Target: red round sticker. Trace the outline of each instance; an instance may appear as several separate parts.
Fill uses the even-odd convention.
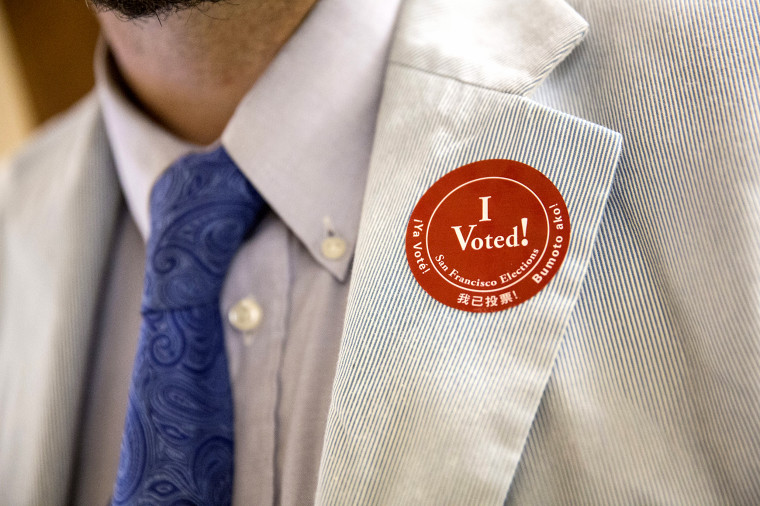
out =
[[[417,204],[410,218],[406,234],[407,259],[417,281],[436,300],[454,308],[474,312],[500,311],[524,302],[539,292],[555,275],[564,259],[569,245],[570,227],[568,211],[560,193],[548,178],[532,167],[513,160],[492,159],[475,162],[461,167],[444,176],[430,187]]]

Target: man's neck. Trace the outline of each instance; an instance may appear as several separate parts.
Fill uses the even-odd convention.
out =
[[[149,18],[133,21],[125,20],[110,12],[100,12],[98,16],[106,39],[113,54],[122,80],[139,107],[168,130],[186,140],[203,145],[211,143],[219,137],[241,99],[261,75],[283,45],[296,29],[316,0],[243,0],[235,3],[221,3],[171,14],[161,18]]]

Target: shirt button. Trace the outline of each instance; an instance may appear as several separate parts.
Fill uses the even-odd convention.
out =
[[[324,239],[321,244],[321,252],[324,257],[331,260],[336,260],[341,258],[345,253],[347,249],[347,245],[345,240],[338,236],[331,236]]]
[[[237,302],[228,312],[228,320],[231,325],[238,330],[244,332],[250,331],[256,328],[261,322],[263,315],[262,307],[251,297],[246,297]]]

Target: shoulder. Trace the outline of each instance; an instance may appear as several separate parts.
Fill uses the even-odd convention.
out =
[[[94,93],[90,93],[65,112],[48,121],[39,128],[21,149],[8,158],[0,161],[0,212],[4,213],[11,207],[31,201],[39,202],[49,192],[55,192],[71,176],[70,172],[79,170],[95,149],[108,149],[99,103]]]
[[[17,152],[0,162],[0,172],[4,184],[17,184],[37,177],[39,172],[53,171],[58,167],[71,160],[72,155],[81,154],[81,147],[92,140],[92,133],[102,127],[100,108],[94,93],[90,93],[65,112],[49,120],[36,130],[32,136]]]

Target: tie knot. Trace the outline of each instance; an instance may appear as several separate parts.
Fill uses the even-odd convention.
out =
[[[151,229],[147,247],[147,259],[143,309],[175,309],[196,306],[214,302],[218,299],[229,264],[244,239],[263,215],[264,201],[236,166],[224,149],[220,147],[212,152],[189,155],[181,158],[165,171],[153,187],[150,200]]]

